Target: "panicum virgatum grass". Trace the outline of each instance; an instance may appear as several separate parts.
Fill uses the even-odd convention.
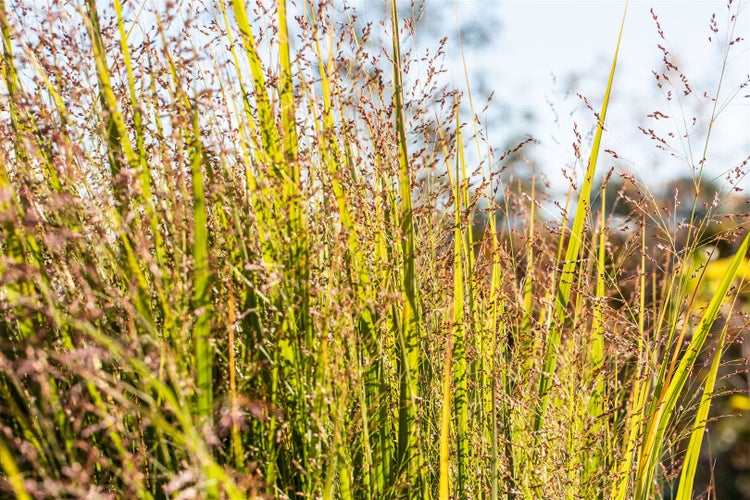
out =
[[[679,499],[691,496],[698,454],[729,330],[714,327],[720,315],[727,326],[748,243],[737,216],[713,237],[716,241],[737,238],[735,257],[725,261],[709,292],[699,283],[707,268],[699,259],[718,202],[699,215],[703,161],[693,172],[693,208],[680,227],[659,214],[657,200],[625,174],[630,190],[612,188],[613,172],[597,166],[620,42],[615,51],[590,144],[573,145],[583,175],[570,184],[559,219],[546,218],[551,195],[538,180],[519,189],[504,169],[531,141],[497,156],[483,139],[470,99],[444,84],[441,45],[421,52],[412,40],[413,19],[400,17],[393,0],[387,22],[368,24],[336,2],[142,2],[81,0],[62,4],[0,0],[3,57],[0,104],[0,489],[18,498],[605,498],[654,498],[674,488]],[[623,238],[612,233],[611,199],[627,200],[632,231]]]

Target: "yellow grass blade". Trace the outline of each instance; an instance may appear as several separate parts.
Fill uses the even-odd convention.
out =
[[[32,498],[25,486],[23,477],[12,454],[6,445],[3,437],[0,437],[0,466],[4,473],[4,478],[9,484],[17,500],[31,500]]]

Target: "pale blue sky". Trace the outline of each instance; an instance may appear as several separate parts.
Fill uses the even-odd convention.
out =
[[[501,23],[492,42],[467,60],[469,66],[497,76],[491,79],[499,101],[508,102],[518,108],[529,107],[537,116],[533,134],[543,142],[531,159],[555,180],[561,180],[555,173],[572,161],[573,121],[577,122],[584,135],[593,125],[591,114],[574,94],[580,92],[599,110],[625,2],[617,0],[584,1],[562,0],[532,1],[434,0],[434,3],[454,5],[463,24],[495,14]],[[696,126],[690,128],[690,141],[675,139],[678,153],[700,159],[711,110],[711,101],[703,97],[704,91],[715,94],[726,47],[727,10],[725,1],[662,1],[630,1],[610,110],[605,147],[616,150],[622,159],[618,165],[649,181],[663,182],[672,177],[688,172],[688,164],[655,150],[637,127],[662,127],[661,131],[681,135],[674,125],[697,118]],[[750,93],[750,88],[746,88],[726,106],[715,124],[709,148],[707,168],[710,177],[717,176],[750,155],[750,99],[741,97]],[[722,104],[750,74],[750,2],[735,0],[732,12],[739,12],[734,35],[747,40],[732,49],[720,97]],[[668,103],[656,84],[651,70],[663,71],[659,42],[671,53],[689,79],[694,92]],[[657,109],[673,118],[655,124],[644,117]],[[715,11],[720,31],[709,44],[709,19]],[[668,40],[661,41],[650,11],[653,7]],[[497,137],[527,125],[517,122],[503,125]],[[616,163],[608,157],[603,165]]]

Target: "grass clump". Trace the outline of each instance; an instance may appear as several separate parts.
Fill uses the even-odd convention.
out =
[[[606,201],[617,196],[596,165],[616,68],[617,45],[580,191],[570,186],[560,222],[539,217],[544,198],[534,183],[529,194],[511,189],[502,169],[526,143],[499,157],[477,140],[479,161],[465,156],[460,94],[441,84],[439,55],[420,58],[409,41],[410,23],[390,3],[390,23],[359,25],[353,12],[318,2],[248,4],[239,0],[171,5],[85,2],[44,7],[0,0],[3,93],[0,161],[0,487],[19,498],[119,497],[436,498],[652,498],[674,486],[679,498],[691,496],[701,442],[724,349],[732,333],[715,327],[741,274],[749,240],[743,238],[709,293],[683,270],[704,274],[698,260],[713,209],[672,229],[654,214],[656,203],[645,194],[628,198],[635,229],[625,242],[612,237]],[[701,194],[701,173],[695,173],[694,194]],[[683,464],[674,475],[664,464]],[[483,210],[486,227],[476,231]],[[693,370],[705,360],[707,373]]]

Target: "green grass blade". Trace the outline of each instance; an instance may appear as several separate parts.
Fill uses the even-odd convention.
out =
[[[450,335],[446,344],[442,390],[442,405],[440,426],[439,485],[439,500],[448,500],[451,498],[450,493],[450,441],[452,376],[451,372],[453,347],[452,342]]]
[[[97,77],[99,81],[101,101],[107,120],[107,143],[110,151],[109,155],[113,178],[117,176],[123,168],[130,166],[137,169],[139,163],[138,158],[131,144],[124,118],[121,112],[112,86],[110,73],[95,0],[85,0],[86,11],[83,18],[91,40]],[[126,193],[114,193],[124,199],[122,203],[127,201]]]
[[[391,0],[392,53],[393,67],[395,130],[398,138],[399,158],[399,168],[398,179],[400,204],[399,215],[403,264],[401,285],[402,305],[399,336],[400,351],[400,396],[399,407],[398,466],[412,484],[415,492],[423,491],[421,446],[419,428],[417,421],[418,416],[417,399],[419,395],[418,383],[419,369],[419,318],[417,294],[416,255],[414,227],[413,223],[411,174],[409,166],[403,98],[399,20],[395,0]]]
[[[659,461],[661,455],[663,443],[663,437],[669,422],[674,416],[673,412],[687,380],[723,303],[750,246],[750,233],[744,239],[730,263],[695,331],[687,346],[687,348],[666,388],[655,405],[653,413],[650,415],[638,468],[638,481],[636,485],[636,496],[642,496],[649,493],[652,483],[652,478]]]
[[[297,133],[296,129],[297,125],[295,106],[295,98],[293,90],[292,69],[290,59],[289,35],[287,23],[286,6],[286,0],[276,0],[277,20],[279,28],[277,38],[279,46],[278,50],[280,61],[280,86],[279,90],[280,98],[281,128],[283,132],[283,141],[285,157],[291,171],[291,177],[295,184],[299,183],[299,169],[296,163],[298,155]]]
[[[197,316],[193,330],[193,338],[196,363],[197,418],[203,421],[211,418],[213,407],[213,352],[210,344],[211,328],[211,298],[209,289],[210,277],[208,258],[208,224],[203,176],[203,149],[200,134],[200,126],[197,109],[192,114],[193,133],[190,152],[193,199],[193,243],[192,247],[193,267],[193,303]]]
[[[251,71],[254,87],[254,98],[258,113],[257,119],[261,134],[263,150],[273,162],[273,165],[277,170],[283,158],[278,130],[270,101],[268,96],[263,67],[257,51],[256,44],[243,0],[230,0],[241,36],[247,59]],[[256,119],[250,114],[250,122]]]
[[[592,429],[590,426],[587,432],[593,443],[606,443],[606,425],[602,418],[606,407],[605,380],[602,371],[604,367],[604,322],[605,318],[604,307],[606,296],[606,256],[607,238],[606,215],[606,195],[607,179],[602,183],[601,194],[601,210],[599,224],[599,235],[596,258],[595,299],[593,318],[591,328],[591,335],[588,341],[588,351],[586,367],[589,372],[587,376],[592,382],[592,394],[588,404],[588,415],[593,418],[595,422]],[[592,449],[584,460],[584,469],[585,482],[591,479],[602,462],[608,460],[603,448],[594,444]]]
[[[26,263],[37,269],[40,267],[41,258],[37,241],[31,234],[24,234],[20,225],[16,224],[10,214],[20,219],[23,215],[23,209],[18,199],[18,194],[11,183],[9,172],[5,161],[0,161],[0,191],[3,195],[0,199],[0,212],[5,218],[0,229],[5,241],[5,253],[14,264]],[[0,30],[2,34],[3,54],[1,69],[7,89],[10,116],[13,132],[23,138],[24,128],[16,101],[19,97],[20,85],[13,58],[12,41],[5,0],[0,0]],[[20,298],[34,296],[34,285],[27,280],[21,280],[17,283],[3,284],[2,289],[13,304]],[[16,308],[18,330],[21,338],[29,338],[35,334],[36,328],[34,318],[26,315],[21,308]],[[23,162],[26,158],[25,151],[14,141],[15,152]],[[0,275],[7,272],[0,263]]]
[[[136,78],[134,72],[132,59],[128,42],[128,36],[123,18],[121,0],[114,0],[114,4],[120,38],[120,46],[127,75],[128,88],[136,143],[134,152],[137,156],[138,162],[140,187],[142,191],[140,198],[146,211],[146,216],[154,243],[154,248],[157,266],[163,270],[166,266],[166,253],[162,239],[162,232],[159,227],[154,208],[152,185],[145,144],[146,138],[141,110],[138,104],[139,98],[136,89]],[[160,290],[162,304],[167,301],[164,291]],[[169,310],[168,306],[162,309]]]
[[[461,152],[463,142],[459,115],[457,111],[456,121],[457,125],[456,142],[459,153],[456,159],[455,170],[453,178],[454,221],[453,288],[453,317],[452,328],[454,369],[453,374],[455,388],[454,403],[456,421],[457,447],[457,455],[456,459],[458,470],[457,485],[458,498],[465,499],[469,480],[469,444],[468,440],[469,430],[468,401],[467,340],[467,326],[468,320],[465,310],[467,299],[465,276],[468,271],[467,254],[471,252],[471,247],[467,248],[462,218],[467,200],[465,196],[467,179],[465,175],[466,169]]]
[[[558,279],[558,290],[555,298],[554,321],[545,351],[543,371],[540,380],[538,393],[540,398],[540,405],[535,427],[537,431],[541,429],[550,395],[549,393],[557,361],[557,354],[560,347],[561,334],[564,327],[571,289],[574,280],[581,248],[585,238],[584,225],[588,216],[591,193],[608,108],[627,11],[627,3],[622,19],[606,88],[593,142],[588,165],[580,193],[571,231],[568,242],[562,271]]]
[[[694,419],[693,428],[686,452],[679,480],[679,484],[675,500],[689,500],[694,498],[693,491],[694,481],[702,444],[714,391],[718,370],[721,363],[721,358],[724,351],[727,330],[729,326],[728,319],[722,330],[721,337],[715,349],[713,359],[704,383],[704,387],[697,412]]]

